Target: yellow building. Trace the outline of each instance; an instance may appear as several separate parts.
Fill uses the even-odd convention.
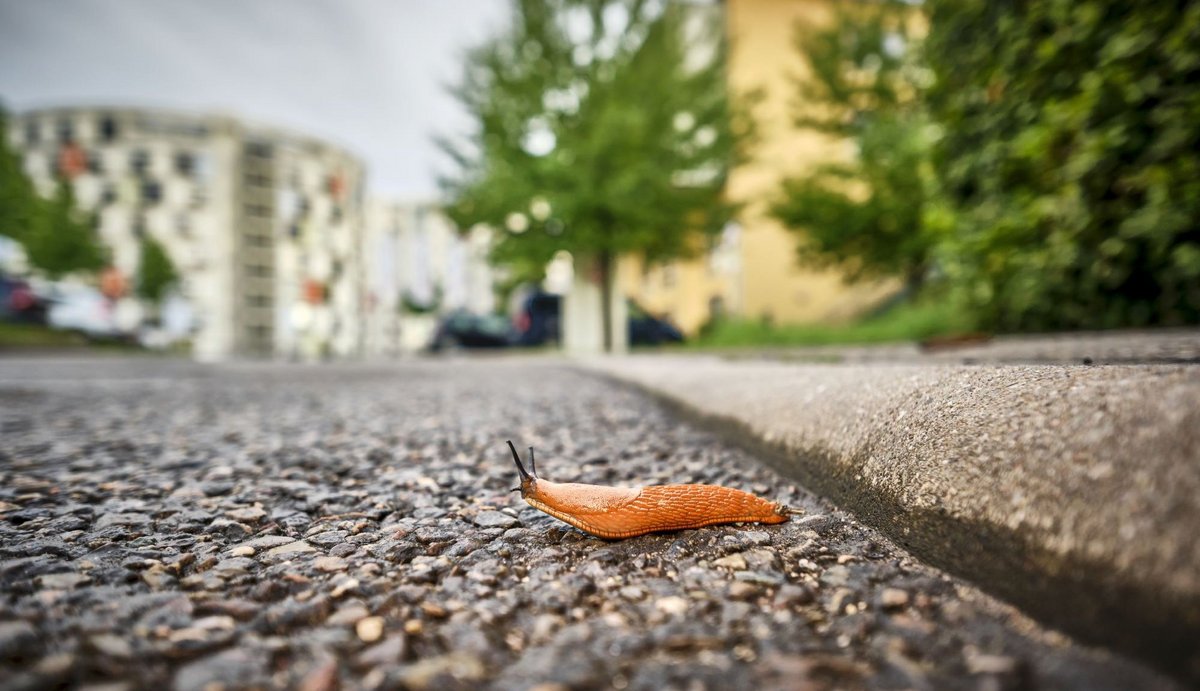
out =
[[[767,319],[776,324],[849,320],[896,290],[895,282],[846,284],[838,272],[798,266],[796,249],[800,237],[769,216],[768,209],[784,179],[852,153],[845,142],[793,126],[798,100],[796,80],[804,78],[809,69],[794,47],[797,23],[819,24],[832,21],[832,0],[725,0],[724,9],[730,48],[728,72],[730,87],[735,97],[760,92],[752,113],[757,124],[758,140],[749,160],[731,174],[729,197],[745,205],[736,225],[717,252],[699,259],[644,270],[636,258],[623,261],[621,279],[629,294],[650,312],[668,315],[686,332],[692,334],[709,319],[711,307],[718,304],[731,315],[752,319]]]
[[[686,334],[695,335],[713,316],[728,313],[730,297],[736,288],[738,280],[736,249],[726,241],[698,259],[673,261],[662,264],[648,265],[639,257],[624,257],[619,266],[619,285],[626,286],[626,294],[643,309],[656,316],[666,316]]]

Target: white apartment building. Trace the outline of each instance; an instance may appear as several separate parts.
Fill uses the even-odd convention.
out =
[[[365,319],[366,323],[365,352],[372,356],[393,356],[418,349],[427,344],[432,333],[433,318],[419,309],[423,307],[441,313],[462,309],[478,314],[487,314],[495,308],[493,288],[495,274],[487,259],[490,243],[490,231],[480,226],[462,235],[433,203],[400,203],[376,199],[368,202],[364,235]]]
[[[271,356],[308,359],[362,354],[364,347],[362,250],[364,167],[355,156],[322,140],[270,128],[249,125],[229,116],[194,115],[148,108],[51,108],[23,113],[11,119],[10,142],[23,156],[26,171],[43,193],[50,194],[58,176],[71,180],[79,207],[94,214],[101,239],[111,249],[114,266],[131,281],[138,271],[141,237],[152,236],[166,248],[181,277],[180,291],[191,304],[195,318],[193,353],[199,360]]]

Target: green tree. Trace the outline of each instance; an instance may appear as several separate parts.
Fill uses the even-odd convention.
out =
[[[166,292],[179,279],[174,265],[161,243],[146,235],[142,240],[140,246],[140,260],[137,279],[137,292],[138,296],[154,305],[159,305]]]
[[[617,256],[638,252],[651,262],[692,254],[704,247],[703,236],[717,234],[735,210],[723,195],[726,179],[747,129],[732,107],[724,86],[725,49],[717,15],[708,8],[680,2],[654,3],[638,0],[516,0],[510,28],[468,53],[463,80],[454,92],[474,120],[474,130],[464,140],[441,139],[458,170],[442,181],[449,200],[447,213],[463,230],[481,222],[501,230],[492,257],[521,275],[540,276],[546,263],[560,250],[595,259],[602,287],[605,348],[612,349],[610,290]]]
[[[7,111],[0,105],[0,235],[4,235],[23,243],[33,225],[38,201],[31,183],[24,173],[20,158],[9,146]]]
[[[30,263],[54,279],[75,271],[97,271],[107,263],[107,254],[97,241],[88,218],[83,218],[76,207],[72,188],[68,182],[60,180],[54,196],[49,199],[40,199],[22,168],[19,156],[8,147],[8,113],[0,106],[0,234],[7,235],[23,245]]]
[[[916,10],[907,2],[838,4],[831,24],[816,26],[803,24],[797,27],[796,46],[811,73],[797,82],[799,100],[795,125],[847,141],[855,152],[851,160],[820,164],[806,174],[785,179],[771,213],[802,238],[798,245],[799,260],[808,265],[839,268],[849,280],[898,275],[913,290],[926,280],[938,234],[929,222],[930,200],[935,184],[930,156],[932,131],[919,97],[931,74],[922,64],[912,28]]]
[[[64,180],[59,180],[54,196],[49,199],[35,199],[32,223],[22,241],[31,264],[44,272],[51,278],[56,279],[73,272],[95,272],[104,267],[108,262],[107,252],[98,242],[88,218],[82,218],[76,206],[71,184]]]
[[[930,110],[946,132],[937,154],[938,170],[961,221],[945,249],[945,267],[989,325],[1001,329],[1098,328],[1200,322],[1200,81],[1200,3],[1155,2],[1129,3],[1112,0],[1041,0],[1016,4],[986,0],[937,0],[929,3],[931,29],[926,48],[938,81],[929,94]]]

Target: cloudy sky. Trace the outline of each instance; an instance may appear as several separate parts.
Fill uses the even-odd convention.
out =
[[[0,0],[0,98],[13,111],[45,106],[81,104],[142,105],[232,113],[258,122],[283,126],[332,140],[350,149],[368,162],[371,192],[400,199],[428,198],[436,194],[435,171],[446,163],[431,143],[433,133],[464,130],[468,121],[442,85],[458,79],[463,50],[496,31],[508,16],[506,0]]]

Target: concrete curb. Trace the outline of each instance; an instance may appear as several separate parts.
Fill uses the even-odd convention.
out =
[[[1050,624],[1091,642],[1112,646],[1192,681],[1200,680],[1200,368],[1185,365],[1109,366],[956,366],[900,364],[808,365],[754,361],[726,361],[712,356],[633,356],[582,361],[585,368],[642,388],[690,416],[725,431],[810,488],[822,492],[934,564],[968,577]]]

